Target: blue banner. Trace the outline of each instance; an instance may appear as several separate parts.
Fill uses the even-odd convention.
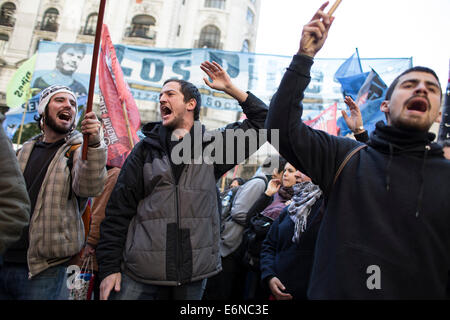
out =
[[[236,100],[223,93],[213,90],[206,86],[202,80],[205,74],[199,67],[204,60],[215,61],[222,65],[229,74],[233,82],[243,90],[249,90],[268,104],[272,96],[276,91],[283,75],[293,56],[284,56],[237,52],[209,49],[166,49],[116,45],[115,49],[125,77],[139,108],[139,101],[151,101],[158,104],[160,90],[164,81],[170,78],[184,79],[198,86],[202,95],[202,106],[222,110],[242,111]],[[58,82],[71,86],[79,94],[89,87],[89,75],[92,56],[92,44],[86,44],[84,49],[80,47],[72,47],[68,44],[55,42],[41,41],[31,84],[33,88],[44,83],[50,85]],[[311,73],[311,82],[305,92],[304,105],[304,120],[311,120],[330,105],[337,102],[339,110],[345,108],[342,97],[341,85],[335,78],[335,73],[347,59],[326,59],[316,58]],[[391,80],[400,72],[411,66],[411,58],[391,59],[360,59],[362,70],[370,70],[371,66],[387,81]]]

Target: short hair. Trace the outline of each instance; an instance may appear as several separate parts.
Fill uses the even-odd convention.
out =
[[[189,100],[193,99],[196,100],[196,105],[194,111],[194,121],[199,120],[200,111],[201,105],[201,95],[197,87],[193,84],[192,83],[185,80],[173,78],[174,79],[169,79],[164,82],[163,86],[168,83],[171,82],[175,82],[179,83],[181,88],[180,90],[182,93],[184,97],[184,101],[186,104]]]
[[[279,155],[269,155],[271,156],[267,157],[262,165],[263,168],[269,168],[273,166],[274,161],[277,161],[278,166],[276,167],[277,171],[277,173],[280,173],[284,171],[284,168],[287,162],[288,161],[281,156]]]
[[[233,181],[237,181],[239,186],[244,184],[245,183],[244,179],[243,179],[239,177],[237,177],[233,178],[230,182],[230,185]]]
[[[439,84],[440,89],[441,87],[440,82],[438,77],[436,73],[431,69],[426,67],[421,66],[417,66],[408,69],[403,72],[395,78],[389,87],[387,91],[385,96],[385,100],[390,100],[394,90],[399,81],[400,77],[401,77],[406,74],[413,72],[421,72],[428,73],[434,76],[438,82]],[[442,97],[442,89],[441,91],[441,99]]]
[[[79,51],[83,53],[83,57],[86,53],[86,45],[81,43],[64,43],[59,47],[57,55],[58,57],[64,53],[66,51],[71,48],[77,51]]]
[[[446,147],[450,147],[450,140],[445,140],[442,142],[442,146],[443,148]]]

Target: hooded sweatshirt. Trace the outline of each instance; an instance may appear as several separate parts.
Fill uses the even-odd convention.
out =
[[[266,127],[280,130],[280,153],[295,167],[306,174],[323,190],[327,205],[318,235],[312,272],[308,290],[309,299],[444,299],[450,266],[450,198],[447,186],[450,179],[450,162],[444,158],[441,147],[433,142],[434,134],[404,131],[379,123],[371,136],[368,146],[352,157],[346,165],[333,186],[333,181],[336,171],[348,153],[360,143],[347,138],[331,136],[322,131],[311,129],[301,121],[303,93],[310,80],[310,69],[314,61],[307,56],[295,55],[281,82],[279,87],[271,102]]]

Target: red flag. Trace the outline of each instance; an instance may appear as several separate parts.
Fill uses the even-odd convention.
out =
[[[314,129],[321,130],[327,132],[332,135],[338,135],[338,127],[336,122],[337,102],[326,109],[315,118],[311,120],[305,121],[304,123]]]
[[[129,127],[133,144],[137,143],[139,139],[136,132],[140,129],[140,115],[136,104],[127,84],[124,79],[123,72],[117,59],[116,53],[109,34],[107,26],[104,23],[102,32],[101,49],[99,69],[99,83],[102,99],[100,105],[106,142],[108,146],[108,156],[107,165],[121,168],[132,147],[128,133],[127,124],[123,109],[123,106],[125,106],[129,122]]]

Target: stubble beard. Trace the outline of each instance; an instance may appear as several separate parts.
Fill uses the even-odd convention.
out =
[[[59,126],[54,119],[46,115],[44,119],[44,124],[55,132],[59,134],[67,134],[71,131],[74,126],[75,119],[73,119],[71,126],[68,128],[62,127],[64,126]]]

